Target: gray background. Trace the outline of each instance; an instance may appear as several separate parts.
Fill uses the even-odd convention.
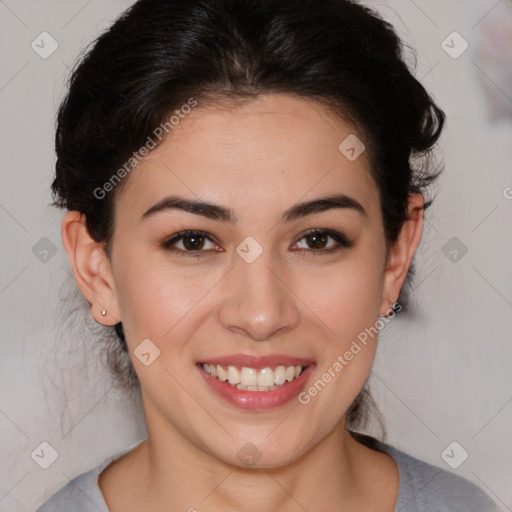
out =
[[[479,50],[485,43],[486,27],[511,21],[510,1],[398,0],[368,3],[378,8],[418,53],[417,75],[448,115],[439,155],[446,163],[417,257],[417,276],[413,288],[413,309],[409,315],[398,316],[384,329],[371,379],[373,391],[387,424],[389,443],[419,458],[466,477],[485,489],[504,510],[512,510],[512,450],[510,438],[512,419],[512,385],[510,366],[512,351],[512,187],[512,108],[512,75],[505,75],[512,59],[512,45],[495,48],[483,55]],[[0,223],[2,243],[0,278],[1,343],[0,422],[2,461],[0,471],[0,511],[31,511],[71,479],[146,436],[139,402],[112,388],[102,361],[93,321],[79,321],[88,314],[70,279],[70,268],[59,237],[62,212],[48,206],[54,161],[53,143],[55,111],[63,95],[66,77],[79,52],[131,2],[116,0],[0,0],[0,130],[1,152]],[[455,30],[469,43],[469,48],[455,60],[440,45]],[[44,30],[58,42],[58,49],[44,60],[30,46]],[[47,470],[39,466],[40,443],[48,442],[59,456]],[[454,441],[460,444],[450,453],[452,465],[460,459],[463,448],[470,456],[456,469],[451,469],[440,454]],[[80,311],[72,317],[72,307]]]

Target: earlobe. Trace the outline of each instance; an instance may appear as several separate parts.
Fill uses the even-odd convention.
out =
[[[382,315],[389,314],[392,305],[397,301],[400,291],[405,280],[414,255],[421,240],[423,229],[424,199],[421,194],[409,194],[408,209],[408,218],[404,223],[397,239],[393,245],[389,248],[386,267],[384,275],[381,310]]]
[[[109,260],[101,244],[95,241],[91,236],[87,228],[84,215],[77,211],[70,211],[64,217],[61,224],[62,232],[62,242],[68,256],[77,285],[86,299],[91,305],[91,312],[96,322],[105,325],[114,325],[120,321],[115,289]]]

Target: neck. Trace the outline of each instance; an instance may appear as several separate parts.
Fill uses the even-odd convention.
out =
[[[191,437],[185,421],[182,431],[153,409],[147,422],[148,439],[105,469],[99,479],[99,484],[110,510],[167,510],[170,506],[174,510],[212,512],[283,510],[302,512],[306,510],[329,510],[357,512],[368,511],[390,512],[394,510],[398,492],[398,472],[395,462],[387,455],[371,449],[358,442],[347,432],[344,418],[316,443],[310,439],[305,439],[302,455],[286,463],[276,462],[273,467],[242,467],[233,453],[226,454],[227,461],[221,460],[209,447],[221,445],[215,437],[221,429],[212,429],[208,447],[200,439]],[[284,446],[275,446],[276,453],[287,454]],[[244,426],[244,437],[251,439],[251,434]],[[281,444],[287,438],[279,437]],[[269,450],[275,448],[267,444]]]
[[[276,468],[244,468],[225,463],[177,436],[157,437],[148,428],[148,440],[141,445],[147,476],[147,502],[162,510],[172,502],[177,510],[201,510],[229,512],[234,511],[260,512],[264,510],[341,510],[340,504],[344,504],[343,510],[356,510],[355,504],[361,502],[361,468],[358,462],[361,446],[347,433],[344,421],[300,458],[284,466]]]

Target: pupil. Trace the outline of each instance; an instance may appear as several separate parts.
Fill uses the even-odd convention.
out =
[[[201,236],[194,235],[190,235],[184,238],[184,246],[188,249],[196,249],[202,247],[203,237]]]
[[[312,235],[308,235],[308,244],[313,245],[318,249],[318,245],[322,245],[321,246],[325,245],[327,238],[328,237],[324,234],[310,234]]]

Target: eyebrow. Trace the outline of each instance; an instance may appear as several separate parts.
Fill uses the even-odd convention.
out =
[[[141,218],[142,221],[158,213],[171,210],[180,210],[211,219],[226,222],[233,224],[237,222],[236,216],[233,210],[228,208],[205,201],[193,200],[178,196],[169,196],[164,198],[144,212]],[[363,216],[367,217],[367,213],[363,206],[356,200],[344,194],[340,194],[316,199],[306,202],[297,203],[282,214],[281,222],[289,222],[310,215],[333,209],[349,209],[358,212]]]

